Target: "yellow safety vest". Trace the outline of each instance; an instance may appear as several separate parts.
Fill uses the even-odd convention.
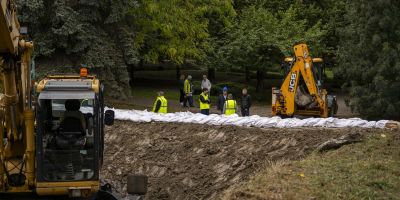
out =
[[[227,100],[225,103],[225,113],[223,114],[227,115],[231,115],[236,113],[236,101],[234,100]]]
[[[200,98],[199,100],[200,104],[200,110],[209,109],[210,109],[210,105],[209,103],[205,103],[201,102]],[[204,94],[204,93],[199,94],[204,98],[205,101],[208,101],[209,100],[209,96]]]
[[[153,111],[154,113],[156,108],[157,102],[158,101],[162,102],[161,103],[161,105],[158,111],[158,113],[167,113],[167,100],[164,96],[160,96],[159,98],[158,96],[154,104],[152,112]]]
[[[191,87],[190,83],[188,79],[187,78],[184,82],[184,93],[187,94],[191,93],[192,91],[191,92]]]

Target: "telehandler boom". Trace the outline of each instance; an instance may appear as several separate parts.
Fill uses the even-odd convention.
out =
[[[322,88],[322,81],[323,68],[315,66],[314,64],[323,62],[322,58],[311,58],[306,44],[299,44],[294,47],[295,56],[292,58],[286,58],[285,62],[290,63],[285,74],[285,78],[280,89],[272,88],[272,116],[292,117],[295,115],[324,117],[332,117],[337,113],[337,107],[336,96],[328,95],[326,90]]]

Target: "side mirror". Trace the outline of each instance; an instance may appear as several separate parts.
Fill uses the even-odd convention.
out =
[[[127,182],[127,190],[128,194],[133,195],[137,195],[141,196],[146,194],[147,192],[147,187],[148,177],[145,175],[128,175]]]
[[[107,110],[105,111],[104,120],[104,124],[108,126],[110,126],[114,124],[115,112],[112,110]]]

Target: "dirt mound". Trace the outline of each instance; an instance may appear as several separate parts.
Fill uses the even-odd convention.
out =
[[[223,126],[214,126],[190,124],[142,123],[122,122],[118,121],[112,128],[107,128],[105,139],[106,144],[102,174],[104,179],[121,191],[126,191],[126,174],[131,173],[142,173],[149,176],[149,190],[147,198],[152,200],[163,199],[217,199],[223,191],[247,178],[266,164],[272,161],[297,159],[315,150],[317,146],[329,139],[336,138],[351,132],[362,134],[375,131],[368,129],[267,129]]]

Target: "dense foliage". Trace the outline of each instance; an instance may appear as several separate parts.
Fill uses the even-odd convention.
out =
[[[102,0],[98,1],[84,0],[77,1],[53,0],[18,0],[18,2],[21,23],[28,26],[29,31],[35,42],[35,54],[39,69],[44,68],[64,73],[75,72],[75,74],[82,65],[88,66],[92,72],[96,73],[104,80],[110,96],[126,98],[130,91],[123,88],[129,88],[128,66],[133,65],[137,60],[137,53],[132,42],[133,40],[133,31],[126,22],[126,16],[128,12],[129,5],[135,3],[129,0],[123,1]]]
[[[221,66],[229,65],[228,66],[241,68],[244,67],[248,70],[257,70],[258,74],[258,81],[257,88],[259,91],[262,87],[262,82],[264,75],[268,68],[272,68],[272,66],[278,66],[284,56],[290,56],[293,51],[293,44],[303,43],[307,43],[312,46],[321,46],[321,40],[325,33],[319,20],[316,24],[308,25],[307,19],[299,19],[298,17],[302,11],[294,6],[290,6],[287,10],[274,13],[263,7],[249,6],[241,11],[241,16],[237,23],[227,31],[226,43],[222,46],[217,53],[222,55],[217,61],[224,62]]]
[[[137,33],[135,37],[135,46],[139,51],[142,59],[146,62],[159,62],[160,60],[167,59],[177,64],[182,64],[188,59],[203,60],[211,49],[210,41],[211,37],[209,33],[214,31],[221,22],[223,27],[229,24],[229,17],[235,15],[235,11],[229,1],[215,1],[211,0],[205,1],[192,0],[186,1],[177,0],[163,1],[144,0],[131,9],[131,12],[134,17],[133,24]]]
[[[340,35],[340,41],[338,55],[340,64],[337,69],[337,74],[343,77],[347,81],[345,86],[349,87],[351,96],[350,105],[364,116],[375,119],[383,118],[392,119],[400,119],[400,19],[400,5],[398,1],[394,0],[387,0],[369,1],[355,0],[350,2],[345,16],[346,24],[341,30]]]
[[[278,70],[283,57],[291,54],[292,46],[298,43],[307,43],[311,48],[313,56],[322,56],[330,66],[335,67],[335,81],[345,85],[343,89],[349,90],[351,98],[350,105],[364,116],[372,118],[400,119],[400,110],[399,47],[399,2],[392,0],[380,0],[374,1],[322,0],[318,1],[304,0],[166,0],[159,1],[149,0],[97,0],[17,0],[22,24],[27,25],[36,44],[35,53],[39,68],[61,72],[74,72],[82,65],[88,66],[104,80],[111,96],[121,98],[128,98],[135,67],[150,63],[170,62],[178,67],[188,62],[194,62],[210,71],[235,69],[246,72],[246,81],[250,80],[250,72],[257,72],[257,89],[261,88],[267,71]]]

